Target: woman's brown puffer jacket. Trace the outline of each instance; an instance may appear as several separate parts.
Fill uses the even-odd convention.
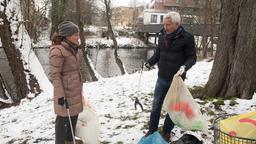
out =
[[[80,70],[79,54],[72,51],[66,42],[62,42],[61,45],[55,45],[50,48],[50,76],[54,89],[54,110],[57,115],[65,117],[68,116],[66,108],[63,106],[58,104],[58,99],[62,97],[64,97],[67,99],[71,116],[77,115],[83,110],[81,93],[82,91],[82,84]]]

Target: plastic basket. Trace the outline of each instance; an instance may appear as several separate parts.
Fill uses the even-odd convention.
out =
[[[256,144],[256,139],[251,139],[239,137],[234,136],[230,136],[230,135],[220,130],[220,120],[233,116],[234,115],[226,115],[224,116],[220,116],[215,119],[213,124],[214,138],[214,144]]]

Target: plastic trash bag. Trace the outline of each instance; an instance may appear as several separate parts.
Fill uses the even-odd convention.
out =
[[[82,112],[79,114],[76,127],[76,136],[82,139],[85,144],[99,144],[99,125],[98,118],[95,112],[89,105],[85,105]]]
[[[175,124],[179,127],[186,130],[202,130],[206,131],[207,129],[207,122],[206,120],[201,113],[198,105],[193,98],[187,87],[183,81],[181,77],[176,74],[173,78],[173,80],[169,89],[166,95],[163,105],[163,110],[167,111],[170,116],[170,117]]]
[[[203,142],[199,140],[196,136],[189,134],[185,134],[176,141],[171,142],[170,144],[203,144]]]
[[[138,143],[139,144],[167,144],[169,143],[165,141],[159,133],[160,132],[155,131],[157,132],[155,132],[152,134],[146,137],[142,137]]]

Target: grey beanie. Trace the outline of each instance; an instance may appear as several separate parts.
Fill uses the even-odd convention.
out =
[[[58,35],[61,36],[65,37],[70,36],[74,34],[79,32],[79,29],[77,25],[70,21],[65,21],[61,22],[58,26]]]

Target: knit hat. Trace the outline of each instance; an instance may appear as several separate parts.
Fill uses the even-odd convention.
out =
[[[70,36],[74,34],[79,32],[79,29],[77,25],[72,22],[68,21],[65,21],[61,22],[58,26],[58,35],[61,36],[65,37]]]

